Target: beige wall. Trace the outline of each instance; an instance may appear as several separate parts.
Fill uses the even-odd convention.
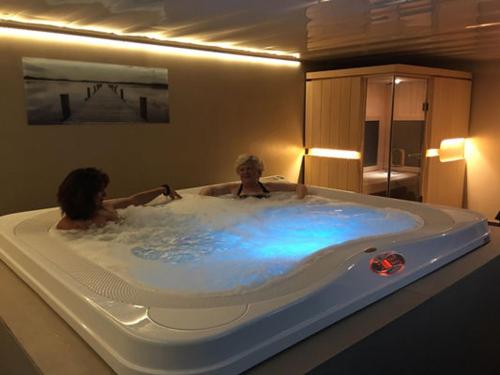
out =
[[[281,174],[291,179],[297,179],[301,160],[301,148],[303,143],[304,75],[301,67],[274,66],[247,62],[236,62],[210,58],[190,57],[160,53],[19,39],[0,36],[0,168],[1,172],[0,197],[0,214],[55,205],[55,192],[62,178],[72,169],[84,166],[96,166],[108,172],[111,178],[108,194],[112,196],[122,195],[167,182],[178,188],[225,181],[235,178],[232,162],[239,153],[250,152],[260,155],[266,164],[265,174]],[[24,56],[169,68],[171,123],[167,125],[117,125],[27,126],[21,59]]]
[[[472,140],[471,151],[467,161],[467,207],[482,213],[492,220],[500,209],[500,86],[500,62],[496,62],[480,63],[473,66],[473,79],[470,136]]]

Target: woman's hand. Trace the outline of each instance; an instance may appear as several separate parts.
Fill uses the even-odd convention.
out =
[[[163,193],[163,195],[164,195],[171,198],[173,200],[178,199],[182,199],[182,196],[180,195],[173,189],[167,184],[165,184],[161,186],[163,186],[165,190]]]
[[[173,200],[178,199],[182,199],[182,196],[175,191],[176,190],[171,189],[170,193],[167,195]]]
[[[297,184],[296,190],[296,194],[298,199],[303,199],[307,194],[308,193],[307,188],[304,184]]]

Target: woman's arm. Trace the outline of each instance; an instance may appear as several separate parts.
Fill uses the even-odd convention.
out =
[[[306,185],[302,184],[291,183],[277,182],[268,182],[270,183],[265,183],[265,185],[271,192],[274,191],[295,191],[297,198],[302,199],[306,196],[308,192],[307,189]]]
[[[233,188],[238,184],[230,183],[229,184],[225,184],[209,186],[202,189],[199,192],[200,195],[211,196],[218,196],[232,193]]]
[[[162,194],[169,196],[173,200],[182,198],[176,191],[172,189],[167,185],[163,185],[163,186],[156,188],[148,190],[135,194],[128,197],[112,199],[107,200],[103,203],[110,206],[115,209],[125,208],[132,205],[137,206],[146,204],[151,201],[155,198]]]

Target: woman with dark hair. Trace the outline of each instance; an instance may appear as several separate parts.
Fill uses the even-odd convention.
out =
[[[87,229],[92,225],[102,226],[109,221],[118,221],[119,219],[116,209],[123,208],[133,205],[143,205],[149,202],[161,194],[168,196],[173,200],[182,198],[180,195],[166,184],[159,187],[132,195],[128,197],[104,200],[106,193],[106,188],[109,182],[109,178],[107,174],[95,168],[81,168],[72,171],[68,174],[59,187],[57,197],[58,202],[62,210],[63,216],[56,226],[57,229]]]

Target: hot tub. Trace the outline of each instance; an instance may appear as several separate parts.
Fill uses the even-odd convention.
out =
[[[190,214],[185,209],[177,218],[175,203],[146,211],[136,208],[126,214],[125,222],[96,231],[97,241],[87,248],[80,234],[62,235],[52,229],[60,214],[56,208],[8,215],[0,218],[0,257],[22,278],[46,300],[94,349],[119,374],[237,373],[243,371],[329,325],[478,247],[490,240],[485,218],[471,211],[432,206],[311,186],[310,192],[314,197],[301,202],[293,199],[263,201],[252,199],[242,201],[196,196],[198,188],[184,190],[184,207],[193,200],[196,214],[206,205],[244,206],[250,214],[250,220],[261,225],[256,231],[242,221],[245,215],[228,216],[226,211],[221,211],[222,218],[210,236],[200,229],[205,224],[198,220],[194,226],[183,221]],[[148,216],[159,215],[156,224],[167,225],[173,220],[180,221],[187,234],[175,239],[161,240],[153,233],[134,234],[134,228],[141,226],[143,212]],[[302,216],[302,204],[312,204],[315,221],[308,216]],[[202,214],[212,226],[215,219],[217,210],[211,209]],[[384,222],[378,235],[371,232],[374,219]],[[203,241],[208,237],[217,246],[210,250]],[[343,220],[342,224],[331,223],[339,214]],[[137,236],[146,240],[140,245],[136,244]],[[359,217],[363,225],[354,223]],[[330,205],[324,198],[334,200]],[[124,228],[129,231],[122,238]]]

